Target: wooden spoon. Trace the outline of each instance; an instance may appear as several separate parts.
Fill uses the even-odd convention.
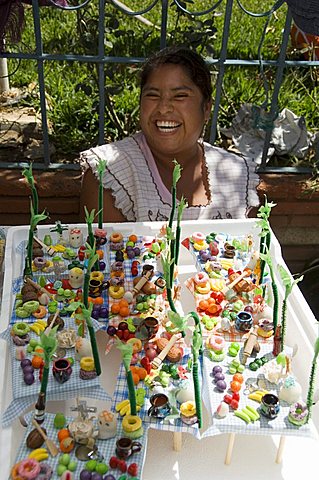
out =
[[[36,421],[33,417],[32,422],[33,426],[35,427],[40,434],[44,440],[47,448],[49,452],[52,457],[56,457],[58,455],[59,451],[58,447],[55,444],[51,439],[49,439],[41,427]]]
[[[247,271],[244,271],[242,274],[237,277],[234,281],[227,285],[222,289],[222,293],[225,294],[231,289],[245,277],[250,275],[251,274]]]

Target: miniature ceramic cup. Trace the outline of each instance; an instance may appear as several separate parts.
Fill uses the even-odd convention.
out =
[[[101,281],[100,280],[90,279],[89,284],[89,295],[94,298],[95,298],[101,295],[103,289],[103,285]]]
[[[242,311],[237,314],[235,322],[235,326],[238,331],[249,331],[252,326],[253,321],[251,313],[244,311]]]
[[[151,416],[158,418],[165,418],[170,413],[171,409],[168,398],[164,393],[158,393],[151,396],[150,399],[151,406],[148,411],[148,415]]]
[[[53,362],[52,373],[56,380],[61,384],[66,382],[70,377],[72,372],[72,368],[70,363],[67,359],[63,358],[59,358]]]
[[[123,438],[118,439],[116,443],[116,455],[120,458],[125,459],[131,456],[132,454],[140,451],[142,447],[142,445],[140,442],[134,441],[129,438],[125,437],[121,437]]]
[[[279,399],[276,395],[272,394],[265,394],[262,398],[260,408],[262,414],[266,417],[272,419],[276,418],[279,412],[280,408]]]

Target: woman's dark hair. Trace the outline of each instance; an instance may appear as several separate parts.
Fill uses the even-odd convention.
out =
[[[152,55],[145,63],[142,69],[140,80],[141,91],[142,91],[151,73],[156,69],[162,65],[171,64],[183,66],[187,72],[190,78],[200,90],[205,100],[207,101],[211,100],[212,94],[212,90],[211,77],[209,69],[203,58],[194,51],[182,46],[177,46],[173,47],[168,47]]]

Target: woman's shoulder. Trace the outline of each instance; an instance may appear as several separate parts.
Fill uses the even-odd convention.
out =
[[[80,162],[84,167],[86,162],[92,167],[101,160],[106,160],[108,164],[114,162],[118,162],[121,156],[134,156],[138,155],[139,151],[134,135],[123,139],[106,144],[91,148],[80,153]]]

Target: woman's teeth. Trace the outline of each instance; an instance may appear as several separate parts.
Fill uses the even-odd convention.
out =
[[[181,125],[175,122],[156,122],[156,125],[159,130],[163,132],[166,132],[171,131],[175,129]]]

